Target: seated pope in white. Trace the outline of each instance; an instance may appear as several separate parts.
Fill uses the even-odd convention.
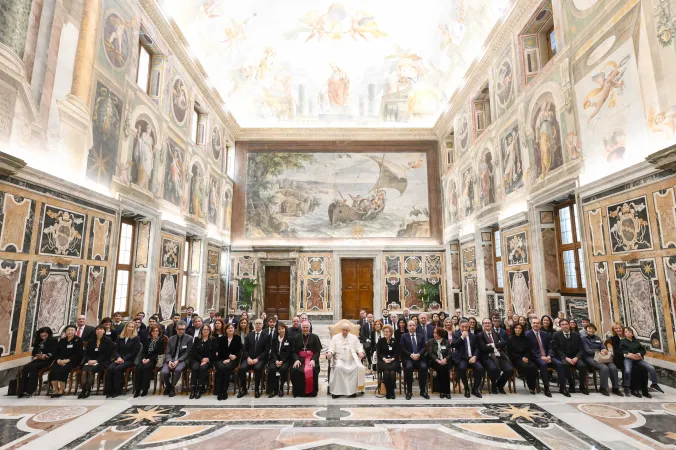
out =
[[[327,357],[331,362],[331,377],[329,381],[330,391],[332,395],[354,395],[359,391],[364,391],[364,379],[365,369],[361,361],[365,355],[364,350],[357,336],[350,334],[350,324],[344,324],[341,328],[341,333],[333,336],[330,343],[330,347]]]

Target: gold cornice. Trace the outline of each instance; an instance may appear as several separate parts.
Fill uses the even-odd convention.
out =
[[[438,140],[431,128],[242,128],[236,138],[240,141],[301,140],[390,140]]]

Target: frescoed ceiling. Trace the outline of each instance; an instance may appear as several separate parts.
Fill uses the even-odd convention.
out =
[[[510,0],[426,0],[422,2],[403,0],[347,0],[340,2],[320,0],[250,0],[238,2],[231,0],[162,0],[162,9],[179,27],[190,44],[190,49],[205,67],[210,79],[225,100],[226,107],[243,127],[330,127],[334,126],[385,127],[430,127],[435,123],[448,99],[460,84],[469,65],[482,55],[484,41],[502,15]]]

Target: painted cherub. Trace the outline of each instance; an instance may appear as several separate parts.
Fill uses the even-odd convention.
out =
[[[586,96],[583,105],[585,109],[593,108],[591,115],[589,116],[588,123],[591,123],[592,119],[598,114],[603,106],[607,103],[609,108],[613,108],[617,102],[617,97],[614,89],[622,89],[625,84],[622,78],[626,69],[625,66],[629,59],[628,55],[618,63],[614,61],[608,61],[604,66],[603,70],[593,75],[592,80],[600,86],[591,90]],[[607,68],[613,68],[607,75],[605,71]]]

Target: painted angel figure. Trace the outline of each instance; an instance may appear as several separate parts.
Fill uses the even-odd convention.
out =
[[[625,84],[622,78],[626,69],[624,67],[629,60],[629,56],[626,56],[618,63],[614,61],[609,61],[604,65],[603,70],[593,75],[592,80],[597,83],[599,87],[591,90],[585,97],[583,106],[585,110],[592,109],[592,112],[588,119],[588,123],[591,123],[592,119],[597,116],[603,106],[606,104],[611,108],[615,106],[617,102],[616,90],[618,90],[617,94],[621,95],[621,90]],[[611,68],[610,72],[606,74],[607,68]]]

